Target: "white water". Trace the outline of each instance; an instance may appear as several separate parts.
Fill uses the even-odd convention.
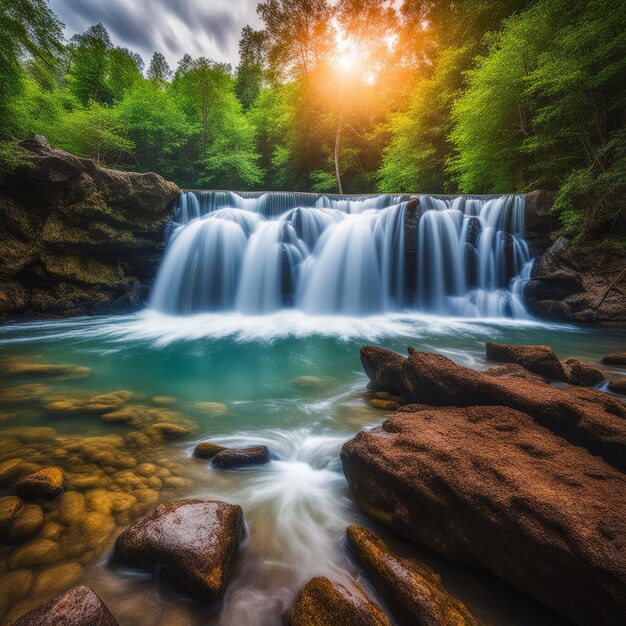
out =
[[[412,310],[463,317],[527,317],[519,281],[529,273],[529,253],[524,238],[524,198],[520,196],[481,198],[420,196],[417,228],[407,229],[407,196],[318,196],[314,194],[278,193],[184,192],[174,213],[167,250],[156,280],[151,305],[158,312],[175,315],[225,311],[257,316],[293,307],[309,315],[365,316]],[[406,250],[417,250],[412,272]]]

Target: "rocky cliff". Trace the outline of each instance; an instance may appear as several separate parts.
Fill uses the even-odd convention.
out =
[[[21,166],[0,180],[0,315],[37,314],[65,316],[127,309],[140,306],[147,292],[147,286],[154,277],[163,250],[163,231],[173,203],[179,192],[177,186],[152,173],[140,174],[99,168],[92,160],[79,158],[60,150],[53,149],[44,137],[37,136],[19,144]]]

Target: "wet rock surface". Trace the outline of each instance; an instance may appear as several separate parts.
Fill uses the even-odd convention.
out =
[[[626,406],[598,391],[574,388],[560,389],[529,378],[491,375],[460,366],[442,355],[411,350],[408,358],[402,361],[401,378],[404,396],[413,402],[439,406],[484,406],[499,405],[516,409],[530,415],[537,423],[549,428],[575,445],[584,446],[594,454],[599,455],[616,467],[626,469]],[[397,372],[397,358],[392,371]]]
[[[201,442],[195,446],[193,453],[194,457],[202,459],[212,459],[217,453],[228,449],[222,446],[209,442]]]
[[[560,361],[551,347],[547,346],[530,346],[486,343],[486,358],[492,361],[517,364],[542,377],[581,386],[594,386],[604,381],[605,377],[602,371],[591,365],[575,359]]]
[[[622,395],[626,395],[626,377],[616,379],[609,381],[608,385],[608,389],[613,392]]]
[[[626,351],[621,353],[614,353],[606,356],[601,360],[605,364],[616,366],[626,366]]]
[[[270,456],[269,449],[265,446],[261,445],[244,448],[234,449],[226,449],[213,456],[212,463],[216,468],[225,469],[264,464],[270,462]]]
[[[27,500],[48,499],[52,499],[56,498],[62,494],[66,487],[66,480],[64,472],[59,467],[49,467],[34,473],[24,478],[17,483],[17,492],[22,498]]]
[[[343,447],[341,456],[345,473],[355,498],[365,512],[405,537],[429,547],[453,561],[487,569],[580,624],[608,623],[626,610],[624,546],[626,542],[626,522],[619,512],[626,508],[626,481],[625,476],[582,448],[573,446],[518,411],[503,407],[431,408],[412,413],[398,413],[379,428],[360,433]]]
[[[292,608],[289,620],[289,626],[391,626],[390,622],[380,608],[361,593],[354,593],[342,585],[323,577],[317,577],[308,582],[298,595]]]
[[[71,589],[63,595],[28,613],[16,621],[13,626],[118,626],[118,623],[96,593],[87,586],[79,586]]]
[[[143,569],[150,569],[157,566],[165,569],[169,580],[176,589],[203,603],[211,604],[219,600],[224,593],[242,530],[243,520],[241,507],[215,501],[184,500],[179,502],[159,505],[153,513],[141,522],[123,532],[116,541],[112,559],[115,564]]]
[[[425,565],[413,559],[402,558],[394,554],[384,542],[362,527],[354,525],[347,528],[348,544],[360,566],[365,570],[390,609],[394,618],[399,624],[409,626],[430,626],[434,624],[441,626],[476,626],[476,622],[463,604],[445,591],[438,575]]]
[[[4,236],[0,249],[0,314],[31,313],[63,316],[135,308],[142,304],[148,282],[154,277],[162,251],[163,230],[169,216],[171,205],[179,192],[178,188],[155,174],[140,174],[99,168],[95,163],[52,148],[45,138],[38,136],[20,143],[22,163],[11,175],[0,179],[0,228]]]

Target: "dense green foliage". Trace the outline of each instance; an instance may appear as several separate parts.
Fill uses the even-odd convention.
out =
[[[158,172],[185,187],[288,189],[333,192],[521,192],[540,187],[553,190],[565,232],[575,236],[609,236],[623,239],[626,229],[626,80],[626,4],[609,0],[405,0],[399,8],[392,0],[266,0],[257,6],[263,29],[243,28],[238,68],[184,55],[173,72],[162,53],[155,52],[146,70],[140,55],[114,45],[101,23],[63,43],[60,24],[43,0],[0,0],[0,32],[4,42],[0,55],[0,161],[4,169],[14,165],[10,142],[34,132],[46,135],[54,145],[113,167]]]

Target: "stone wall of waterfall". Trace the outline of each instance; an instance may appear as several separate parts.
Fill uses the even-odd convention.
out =
[[[266,314],[285,308],[296,308],[313,315],[365,315],[413,310],[442,315],[477,317],[526,317],[520,290],[530,271],[529,253],[524,238],[524,196],[479,197],[407,196],[380,195],[359,197],[293,193],[248,193],[197,191],[182,193],[168,230],[168,244],[153,291],[151,308],[174,315],[233,310],[246,315]]]

